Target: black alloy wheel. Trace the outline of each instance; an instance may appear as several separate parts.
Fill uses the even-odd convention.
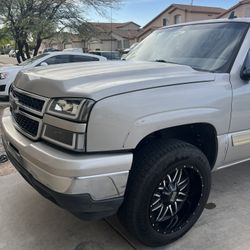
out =
[[[209,196],[211,184],[211,169],[208,161],[205,155],[196,147],[185,142],[173,139],[167,140],[162,139],[149,143],[136,150],[133,165],[129,177],[125,194],[124,202],[118,214],[119,217],[124,226],[144,244],[153,247],[169,244],[184,235],[195,223],[199,218],[207,202]]]

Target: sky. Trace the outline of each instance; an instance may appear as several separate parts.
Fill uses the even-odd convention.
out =
[[[120,4],[119,8],[112,11],[112,22],[122,22],[133,21],[137,23],[142,26],[143,26],[151,20],[170,5],[174,3],[183,4],[191,4],[191,0],[133,0],[122,0],[122,4]],[[193,0],[193,4],[196,5],[219,7],[227,9],[231,7],[239,2],[239,0]],[[111,11],[107,11],[107,17],[103,17],[91,11],[88,16],[89,21],[100,22],[111,22]]]

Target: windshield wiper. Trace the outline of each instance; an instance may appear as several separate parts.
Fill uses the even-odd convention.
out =
[[[158,60],[154,60],[154,62],[167,63],[169,63],[165,60],[161,59],[156,59]]]
[[[203,72],[216,73],[216,71],[212,70],[208,70],[196,67],[192,66],[190,66],[192,69],[198,71]]]
[[[179,63],[170,62],[172,61],[167,61],[163,59],[158,59],[153,61],[153,62],[166,63],[173,64],[177,64]]]

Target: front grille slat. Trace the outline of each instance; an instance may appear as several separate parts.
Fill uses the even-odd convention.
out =
[[[34,137],[36,137],[38,132],[39,124],[39,122],[31,119],[19,113],[12,113],[14,119],[18,126],[25,132],[29,134]]]
[[[40,97],[27,92],[23,91],[11,86],[10,105],[10,110],[17,129],[22,133],[28,137],[34,140],[39,139],[41,132],[42,123],[42,119],[44,112],[48,99],[44,97]]]
[[[41,112],[43,109],[43,105],[44,107],[45,102],[44,100],[40,100],[23,94],[18,92],[17,91],[13,89],[12,92],[13,97],[18,98],[19,103],[27,107],[35,110]]]

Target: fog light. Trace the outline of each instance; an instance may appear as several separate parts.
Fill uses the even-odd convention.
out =
[[[75,133],[71,131],[66,130],[49,125],[46,124],[44,127],[42,137],[43,138],[48,141],[52,143],[63,147],[66,148],[78,151],[83,151],[85,148],[85,134],[81,134]]]

